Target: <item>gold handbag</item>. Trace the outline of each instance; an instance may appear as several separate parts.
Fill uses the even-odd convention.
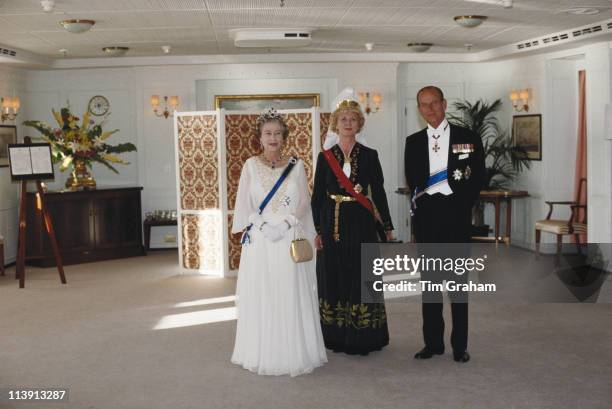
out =
[[[313,252],[312,247],[309,241],[305,238],[296,238],[296,234],[297,226],[294,226],[294,238],[291,243],[290,249],[290,253],[291,257],[295,263],[307,262],[313,259]]]
[[[290,253],[293,260],[296,263],[304,262],[312,260],[313,256],[313,252],[312,247],[308,240],[304,238],[295,239],[291,242]]]

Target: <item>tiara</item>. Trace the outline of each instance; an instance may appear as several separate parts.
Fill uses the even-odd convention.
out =
[[[346,100],[342,100],[337,104],[336,109],[345,108],[359,108],[360,110],[360,106],[358,102],[354,100],[344,99]]]
[[[259,116],[257,120],[257,124],[262,124],[268,121],[273,120],[281,120],[282,122],[282,115],[276,111],[273,107],[270,107],[263,111]]]

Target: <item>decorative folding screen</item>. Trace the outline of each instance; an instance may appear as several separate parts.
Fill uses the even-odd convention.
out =
[[[230,234],[237,186],[244,162],[250,157],[262,153],[256,134],[256,121],[259,113],[220,110],[204,112],[176,113],[175,121],[178,211],[180,263],[184,271],[226,276],[231,271],[238,269],[240,258],[240,236]],[[303,160],[311,186],[313,181],[315,160],[321,146],[321,135],[327,128],[330,113],[319,113],[317,108],[305,110],[280,110],[290,130],[284,154],[296,156]]]

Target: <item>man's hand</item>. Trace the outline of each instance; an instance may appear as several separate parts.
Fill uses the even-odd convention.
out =
[[[315,237],[315,246],[316,250],[320,250],[323,248],[323,244],[321,235],[320,234]]]

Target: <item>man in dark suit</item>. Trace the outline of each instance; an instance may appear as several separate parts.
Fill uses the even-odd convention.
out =
[[[418,243],[469,243],[471,234],[471,210],[483,185],[485,170],[483,146],[480,137],[468,129],[449,124],[445,117],[447,103],[441,90],[433,85],[421,89],[417,94],[417,100],[419,112],[428,124],[427,128],[407,137],[405,147],[405,174],[412,196],[413,232]],[[444,354],[444,323],[442,313],[442,292],[423,292],[422,310],[425,347],[414,356],[418,359],[427,359],[436,354]],[[451,297],[452,321],[453,325],[451,339],[454,360],[458,362],[467,362],[471,358],[467,351],[468,311],[467,296],[461,300]],[[422,271],[422,279],[437,282],[450,277],[435,276]],[[454,249],[461,246],[455,245]]]

